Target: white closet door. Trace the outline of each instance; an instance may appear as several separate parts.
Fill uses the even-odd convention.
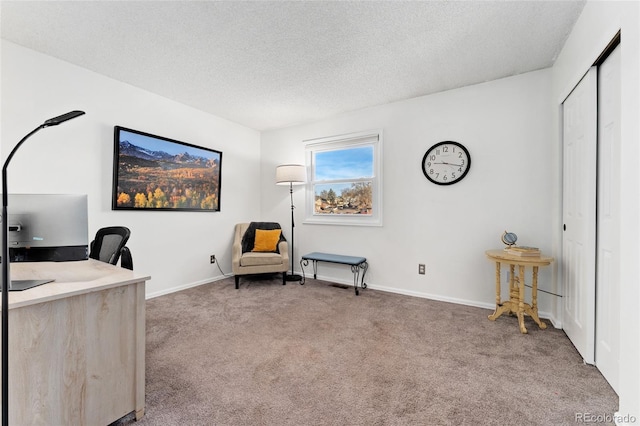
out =
[[[619,376],[619,326],[620,322],[619,305],[620,292],[619,288],[620,224],[620,185],[621,181],[620,168],[620,47],[617,47],[598,69],[598,149],[597,258],[596,295],[596,345],[595,363],[614,390],[618,392]]]
[[[592,67],[575,88],[563,104],[563,246],[562,273],[564,286],[563,309],[563,329],[587,364],[593,364],[595,353],[595,327],[596,207],[597,113],[597,67]]]

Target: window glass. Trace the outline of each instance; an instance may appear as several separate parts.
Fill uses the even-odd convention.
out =
[[[315,180],[344,179],[369,177],[373,176],[373,146],[363,146],[361,147],[316,152],[315,157]]]
[[[381,225],[381,163],[380,159],[381,147],[380,132],[340,136],[307,142],[307,160],[311,178],[307,185],[307,213],[305,223],[326,223],[354,225]]]

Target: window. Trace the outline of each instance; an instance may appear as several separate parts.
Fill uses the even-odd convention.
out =
[[[382,194],[381,155],[382,151],[381,130],[305,141],[307,166],[310,173],[306,194],[306,216],[305,223],[314,223],[348,225],[359,225],[382,226]]]

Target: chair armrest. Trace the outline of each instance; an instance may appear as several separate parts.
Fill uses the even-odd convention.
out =
[[[125,245],[121,250],[120,263],[121,267],[126,269],[133,270],[133,266],[132,255],[129,248]]]
[[[234,242],[232,249],[232,266],[235,267],[239,266],[240,260],[242,253],[242,251],[241,244],[235,244]]]
[[[289,260],[288,245],[287,241],[281,241],[278,245],[278,249],[283,259],[283,263],[288,265],[289,264]]]

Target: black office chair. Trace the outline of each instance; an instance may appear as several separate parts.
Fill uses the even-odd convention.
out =
[[[133,269],[133,265],[129,249],[125,246],[131,234],[129,228],[122,226],[113,226],[99,229],[96,234],[95,238],[91,243],[89,257],[100,261],[116,265],[122,253],[123,259],[120,265],[128,269]]]

